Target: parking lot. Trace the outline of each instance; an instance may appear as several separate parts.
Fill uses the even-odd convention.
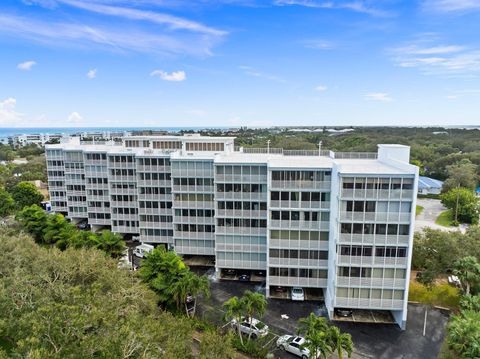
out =
[[[444,338],[445,329],[449,314],[437,309],[429,308],[427,312],[427,318],[425,332],[425,336],[423,336],[425,313],[425,306],[410,304],[407,328],[404,332],[392,324],[373,324],[342,322],[334,322],[342,331],[351,333],[355,347],[355,352],[353,358],[424,359],[436,358]],[[266,315],[261,319],[269,326],[271,332],[278,335],[294,334],[299,319],[307,316],[312,312],[326,317],[326,311],[321,301],[315,301],[293,302],[288,300],[274,299],[269,299]],[[199,302],[198,314],[211,321],[221,326],[225,324],[223,320],[222,304],[232,296],[242,296],[245,289],[254,290],[258,284],[232,281],[217,281],[211,283],[211,299]],[[275,354],[276,358],[295,358],[291,355],[276,349]]]

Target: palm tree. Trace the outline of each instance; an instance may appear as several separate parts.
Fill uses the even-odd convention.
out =
[[[142,261],[142,265],[140,268],[140,274],[145,283],[149,283],[153,280],[160,274],[168,273],[168,275],[176,276],[179,273],[187,268],[180,257],[174,251],[166,251],[163,247],[157,246],[152,252],[148,253]]]
[[[470,295],[471,286],[479,282],[480,280],[480,265],[475,257],[471,256],[468,256],[463,258],[456,261],[454,265],[454,272],[459,278],[461,282],[464,289],[466,296]]]
[[[267,300],[263,294],[257,293],[247,290],[244,294],[241,300],[244,304],[244,309],[247,317],[250,322],[252,317],[253,318],[256,313],[261,318],[265,313],[267,305]],[[252,333],[251,331],[247,339],[250,340]]]
[[[353,351],[353,344],[352,339],[350,334],[346,333],[341,333],[340,329],[335,326],[331,326],[328,331],[327,335],[328,335],[332,351],[337,351],[339,359],[343,359],[343,352],[346,351],[348,358],[350,358]]]
[[[314,313],[310,313],[308,317],[300,319],[298,324],[297,333],[305,336],[318,331],[322,331],[326,332],[328,329],[328,323],[325,317],[317,317]]]
[[[328,355],[333,352],[332,348],[329,344],[328,336],[326,332],[322,331],[317,331],[310,333],[305,336],[305,342],[300,346],[300,350],[305,348],[309,350],[309,359],[313,359],[322,358],[326,359]]]
[[[184,304],[187,316],[189,315],[187,304],[187,296],[190,295],[195,298],[193,311],[192,313],[192,317],[194,316],[196,308],[196,297],[201,293],[208,297],[210,294],[208,277],[204,276],[200,276],[194,273],[189,270],[184,270],[178,279],[171,286],[167,288],[167,292],[172,296],[176,304],[177,310],[181,309],[180,308],[181,304]]]
[[[241,320],[244,310],[244,301],[238,299],[238,297],[234,296],[227,300],[223,305],[225,309],[225,314],[224,319],[227,321],[231,321],[232,319],[236,321],[237,332],[239,336],[242,347],[243,345],[243,340],[240,328]]]
[[[108,230],[104,230],[95,240],[94,248],[102,250],[113,258],[117,258],[123,255],[125,248],[125,243],[121,235],[112,232]]]

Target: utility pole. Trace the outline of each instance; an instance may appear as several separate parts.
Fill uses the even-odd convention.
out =
[[[319,145],[319,150],[318,155],[321,156],[321,153],[322,141],[319,141],[318,147]]]

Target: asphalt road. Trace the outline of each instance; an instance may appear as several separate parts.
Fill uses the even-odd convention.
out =
[[[409,308],[409,312],[406,331],[402,331],[395,325],[334,322],[342,331],[351,333],[355,347],[354,359],[368,358],[389,359],[433,359],[437,357],[444,337],[446,325],[448,321],[448,314],[436,309],[428,309],[427,316],[426,335],[423,337],[423,330],[425,314],[425,307],[411,304]],[[268,305],[266,314],[262,319],[275,335],[294,334],[299,319],[308,316],[312,311],[318,315],[325,315],[324,308],[321,302],[293,302],[288,300],[268,299]],[[219,325],[224,325],[223,319],[222,304],[232,296],[241,296],[246,289],[255,290],[255,284],[230,281],[212,282],[211,289],[211,297],[208,301],[200,300],[198,315],[205,315],[210,320],[214,321]],[[290,359],[295,357],[278,349],[275,353],[276,358],[283,358]],[[289,317],[282,319],[282,314]]]

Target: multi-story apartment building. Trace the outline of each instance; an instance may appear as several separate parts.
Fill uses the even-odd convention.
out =
[[[75,138],[57,145],[47,145],[46,152],[52,210],[64,213],[74,220],[87,220],[95,228],[107,227],[126,236],[139,236],[142,242],[164,246],[186,256],[203,256],[212,259],[219,275],[230,268],[265,276],[267,296],[275,296],[277,288],[301,287],[313,293],[321,292],[330,317],[339,308],[391,311],[393,318],[404,329],[406,322],[408,292],[418,174],[418,167],[409,164],[409,147],[400,145],[378,145],[378,153],[336,153],[329,151],[285,151],[278,149],[243,149],[234,147],[234,137],[181,136],[136,136],[124,138],[122,143],[86,144]]]

